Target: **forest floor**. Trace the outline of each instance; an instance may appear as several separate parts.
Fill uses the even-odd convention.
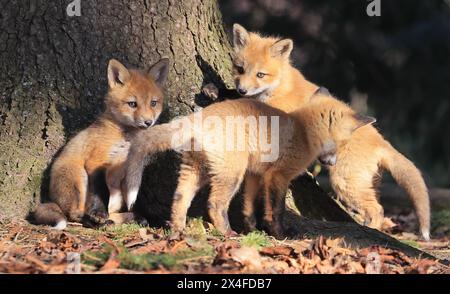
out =
[[[168,229],[141,227],[135,224],[116,225],[94,230],[81,227],[73,223],[65,231],[58,231],[42,226],[31,225],[25,221],[14,221],[0,222],[0,272],[7,273],[193,273],[418,273],[422,274],[437,273],[450,273],[449,267],[435,260],[410,258],[401,252],[377,246],[356,249],[347,247],[343,240],[323,238],[279,241],[261,232],[257,232],[228,238],[223,237],[208,223],[200,219],[190,219],[185,234],[181,236],[174,236]],[[399,225],[392,235],[411,246],[419,248],[439,258],[446,259],[450,258],[450,239],[448,232],[450,223],[445,218],[441,226],[434,228],[440,237],[429,242],[420,241],[414,234],[402,232],[412,223],[407,215],[392,219]]]

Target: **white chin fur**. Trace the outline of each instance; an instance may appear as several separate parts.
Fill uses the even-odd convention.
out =
[[[264,96],[264,92],[268,90],[269,90],[270,87],[262,87],[264,88],[259,88],[250,90],[247,92],[245,96],[247,97],[256,96]],[[259,100],[259,97],[258,98]]]
[[[271,95],[274,89],[275,89],[279,86],[280,82],[279,81],[275,81],[274,83],[261,88],[251,90],[245,95],[248,96],[257,96],[257,99],[260,101],[265,102]]]
[[[53,225],[53,229],[60,230],[62,230],[66,228],[67,226],[67,222],[66,220],[63,220],[59,221],[54,227]]]

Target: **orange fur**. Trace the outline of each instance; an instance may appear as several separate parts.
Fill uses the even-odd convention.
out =
[[[126,68],[116,60],[110,60],[108,68],[108,76],[109,90],[105,98],[106,110],[93,124],[70,140],[52,166],[50,177],[50,199],[54,204],[43,204],[38,207],[34,215],[37,223],[50,225],[61,224],[57,227],[62,229],[67,218],[71,221],[80,222],[87,213],[96,213],[88,210],[96,207],[87,207],[91,194],[95,193],[94,186],[99,177],[106,177],[106,182],[110,195],[108,213],[114,213],[119,212],[123,205],[121,182],[124,177],[122,166],[125,162],[128,151],[128,136],[133,136],[142,129],[150,127],[158,118],[163,108],[163,94],[160,88],[167,75],[168,59],[162,59],[146,72]]]
[[[376,188],[376,181],[380,176],[380,169],[384,168],[390,171],[397,183],[407,191],[414,205],[418,217],[421,234],[425,239],[429,239],[430,216],[429,199],[426,186],[419,171],[412,162],[407,159],[391,146],[378,132],[373,126],[367,126],[356,131],[348,143],[339,147],[337,151],[337,162],[335,166],[330,167],[330,179],[334,190],[341,200],[364,217],[366,225],[380,230],[383,220],[383,210],[378,200]],[[242,87],[246,89],[263,88],[268,84],[275,85],[268,91],[264,91],[255,97],[283,111],[290,112],[306,105],[318,87],[305,79],[301,73],[290,65],[289,58],[290,48],[281,57],[272,55],[270,49],[276,44],[283,41],[275,38],[261,36],[255,33],[247,32],[241,25],[234,24],[233,35],[235,53],[233,74],[236,82],[236,88]],[[257,78],[257,72],[263,72],[267,74],[264,78]],[[350,108],[345,105],[340,106],[344,108]],[[290,39],[284,41],[289,43]]]
[[[237,90],[241,88],[247,91],[244,97],[254,97],[261,101],[265,101],[270,98],[270,105],[288,112],[293,111],[307,103],[312,95],[319,87],[305,79],[301,72],[296,69],[291,65],[289,56],[292,50],[292,40],[269,37],[263,37],[255,33],[249,32],[239,25],[235,24],[233,28],[235,53],[233,60],[233,74]],[[262,77],[258,77],[258,73],[266,74]],[[273,49],[281,46],[282,48],[278,50]]]
[[[270,126],[262,126],[258,123],[258,131],[245,127],[245,147],[238,150],[236,141],[233,149],[216,148],[207,144],[199,151],[179,151],[184,156],[172,209],[171,224],[174,230],[182,230],[185,225],[187,211],[192,200],[199,188],[209,182],[211,186],[208,205],[210,218],[217,229],[224,233],[229,232],[230,228],[227,213],[230,202],[242,183],[245,175],[251,174],[261,180],[246,185],[247,190],[254,186],[265,193],[266,207],[265,221],[271,234],[278,237],[283,237],[282,222],[284,206],[284,197],[290,181],[301,173],[320,155],[333,153],[336,146],[349,139],[352,133],[365,123],[350,109],[334,110],[343,102],[319,95],[307,106],[288,114],[261,102],[250,99],[230,100],[212,105],[203,109],[201,113],[203,120],[213,117],[223,120],[229,117],[254,117],[258,119],[262,116],[279,118],[279,154],[273,161],[266,162],[260,158],[265,152],[258,143],[256,147],[251,142],[251,138],[258,134],[261,127],[270,129]],[[208,131],[213,132],[215,138],[225,133],[225,123],[220,124],[213,130],[200,130],[193,125],[189,127],[188,137],[174,145],[173,137],[179,130],[178,125],[181,118],[170,123],[156,126],[135,138],[131,145],[127,166],[127,191],[137,191],[141,181],[144,159],[148,154],[177,148],[187,143],[201,142]],[[196,115],[192,114],[186,118],[193,122]],[[268,131],[269,141],[276,138]],[[249,213],[253,210],[249,206]]]

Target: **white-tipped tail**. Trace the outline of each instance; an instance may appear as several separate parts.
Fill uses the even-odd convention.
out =
[[[396,150],[389,144],[387,144],[385,150],[385,154],[382,160],[382,166],[388,170],[396,181],[406,192],[414,206],[419,224],[420,232],[425,240],[429,240],[430,236],[430,204],[429,197],[426,185],[420,172],[411,161]]]
[[[52,226],[53,228],[58,230],[62,230],[67,227],[67,221],[65,216],[60,207],[55,203],[45,203],[38,205],[34,213],[34,219],[37,224]]]
[[[53,226],[53,229],[60,230],[64,230],[67,226],[67,221],[65,220],[60,220],[60,222],[59,220],[55,226]]]
[[[138,189],[134,189],[129,192],[128,191],[127,198],[127,207],[128,211],[131,211],[133,207],[138,195]]]

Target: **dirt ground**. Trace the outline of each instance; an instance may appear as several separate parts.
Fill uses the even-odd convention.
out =
[[[429,274],[450,273],[450,268],[436,260],[410,258],[401,252],[377,246],[356,249],[348,248],[342,240],[325,238],[278,241],[261,232],[227,238],[223,237],[208,223],[200,219],[190,219],[184,236],[176,236],[169,231],[162,228],[141,227],[134,224],[112,226],[94,230],[81,227],[73,223],[65,231],[56,231],[47,227],[31,225],[25,221],[4,221],[0,223],[0,272],[7,273],[390,273],[410,273]],[[421,242],[414,234],[401,232],[402,225],[408,224],[408,216],[394,220],[401,225],[393,235],[404,242],[441,258],[449,258],[450,238],[445,237],[429,242]]]

